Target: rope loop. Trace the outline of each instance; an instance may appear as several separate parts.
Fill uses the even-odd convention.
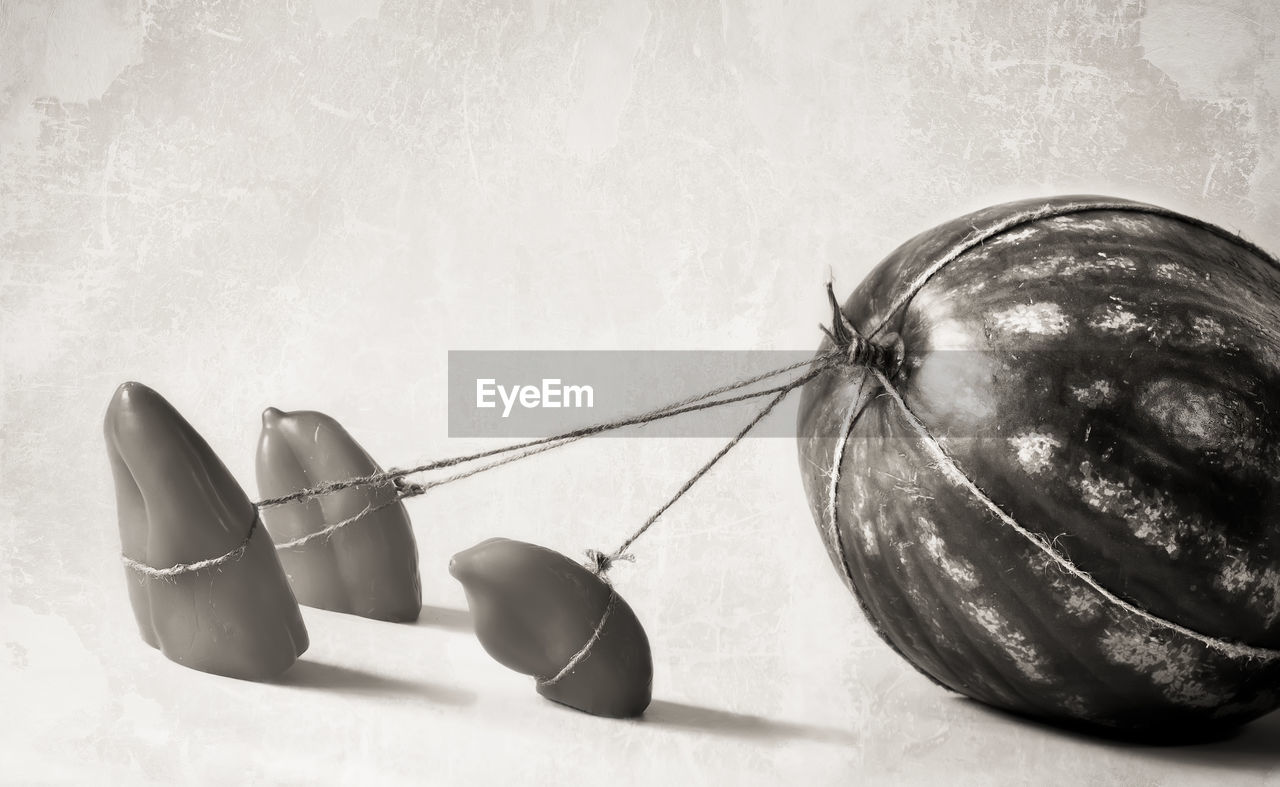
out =
[[[587,558],[586,567],[604,581],[608,581],[606,574],[612,568],[614,563],[619,560],[634,561],[636,557],[629,553],[605,553],[599,550],[589,549],[585,552]]]
[[[392,479],[392,484],[396,490],[398,499],[403,499],[425,494],[427,487],[423,484],[409,481],[403,476],[397,476]]]

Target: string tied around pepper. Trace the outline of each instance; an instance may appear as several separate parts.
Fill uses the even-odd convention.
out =
[[[318,540],[331,538],[336,532],[382,509],[439,487],[567,445],[586,437],[687,414],[766,397],[772,397],[737,434],[700,467],[617,548],[609,552],[587,549],[585,566],[603,579],[617,562],[635,560],[628,550],[652,525],[782,402],[789,394],[833,366],[844,365],[891,371],[901,358],[900,342],[894,347],[891,335],[876,343],[862,336],[842,313],[830,281],[826,287],[833,314],[831,327],[820,327],[833,342],[834,348],[806,360],[747,377],[640,414],[469,454],[438,459],[407,468],[393,468],[377,473],[330,481],[253,503],[260,510],[314,499],[344,490],[362,487],[390,487],[394,492],[384,501],[368,505],[351,516],[303,536],[274,545],[279,550],[297,549]],[[239,545],[225,553],[210,559],[157,568],[124,556],[124,564],[142,576],[167,580],[196,571],[218,568],[241,557],[258,526],[257,516]],[[449,475],[420,482],[409,481],[410,476],[485,460],[492,460]],[[806,371],[782,383],[749,392],[742,390],[799,369]]]

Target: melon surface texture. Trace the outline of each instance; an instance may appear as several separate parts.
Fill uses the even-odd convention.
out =
[[[1243,723],[1280,706],[1280,267],[1267,253],[1219,228],[1154,206],[1103,197],[1072,196],[1004,204],[967,215],[916,236],[880,262],[842,306],[843,315],[869,340],[901,337],[901,365],[886,371],[896,395],[871,370],[851,365],[836,366],[805,385],[799,416],[799,460],[810,505],[832,560],[882,637],[917,669],[947,688],[994,706],[1037,717],[1107,729],[1201,731]]]

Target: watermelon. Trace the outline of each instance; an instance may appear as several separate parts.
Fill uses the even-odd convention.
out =
[[[1105,732],[1205,735],[1249,721],[1280,706],[1280,265],[1264,251],[1219,227],[1152,205],[1098,196],[1068,196],[991,206],[919,234],[886,257],[837,310],[866,342],[883,348],[878,363],[836,363],[804,386],[798,423],[800,464],[810,506],[833,563],[881,637],[920,672],[947,689],[1015,713]],[[832,352],[830,336],[818,353]]]

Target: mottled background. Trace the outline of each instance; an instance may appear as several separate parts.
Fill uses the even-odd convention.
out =
[[[152,384],[185,412],[253,494],[252,452],[264,406],[322,409],[341,419],[385,465],[468,450],[479,441],[446,440],[445,374],[448,349],[801,349],[815,345],[828,270],[845,290],[901,240],[945,218],[1002,199],[1077,190],[1144,198],[1208,218],[1280,250],[1280,8],[1268,0],[1001,0],[605,2],[0,0],[0,781],[244,782],[690,782],[1016,781],[1280,783],[1280,722],[1264,720],[1230,743],[1171,750],[1105,744],[1013,721],[941,692],[896,659],[873,635],[826,560],[803,498],[791,442],[750,440],[710,476],[613,573],[653,639],[657,701],[645,722],[595,720],[540,701],[527,680],[489,662],[456,613],[431,609],[419,626],[398,626],[306,610],[313,648],[284,685],[248,684],[182,670],[140,643],[128,608],[100,417],[115,385],[129,378]],[[534,540],[569,553],[613,545],[716,446],[693,440],[596,440],[412,501],[429,606],[458,610],[465,600],[444,569],[449,554],[492,534]]]

